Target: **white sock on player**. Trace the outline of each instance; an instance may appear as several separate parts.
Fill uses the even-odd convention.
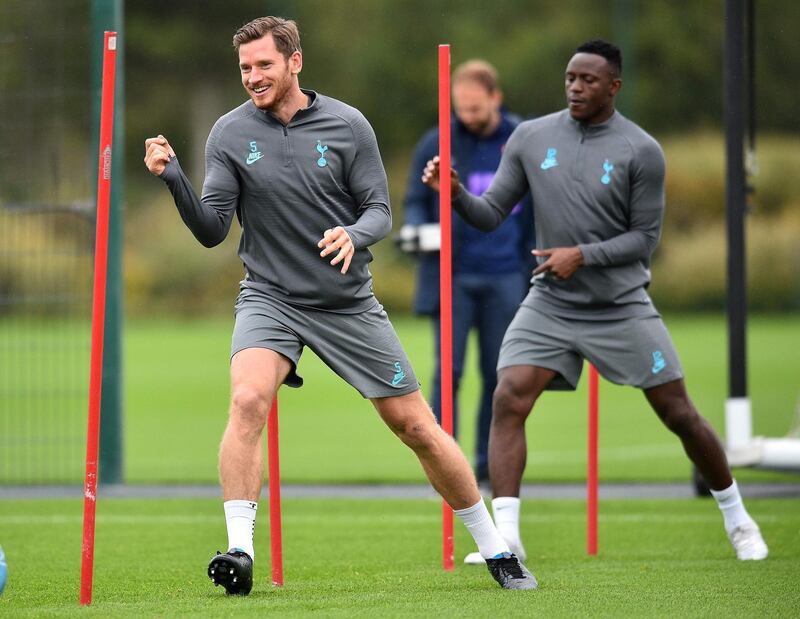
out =
[[[745,508],[742,498],[735,480],[728,488],[717,491],[711,490],[710,492],[715,499],[723,515],[725,528],[728,533],[739,526],[755,523]]]
[[[505,541],[509,544],[511,551],[524,561],[527,557],[526,553],[521,541],[520,530],[520,499],[517,497],[497,497],[492,500],[492,505],[495,523],[499,532]]]
[[[510,552],[509,546],[498,532],[482,498],[475,505],[461,510],[454,510],[454,514],[458,516],[470,532],[478,547],[480,553],[483,558],[492,558],[504,552]]]
[[[716,500],[723,515],[725,529],[734,548],[738,559],[743,560],[764,560],[768,555],[768,548],[758,526],[745,509],[735,479],[729,488],[718,491],[711,490],[711,494]]]
[[[253,539],[257,507],[257,502],[246,500],[230,500],[223,503],[226,519],[228,538],[228,550],[239,549],[245,552],[254,560],[254,546]]]

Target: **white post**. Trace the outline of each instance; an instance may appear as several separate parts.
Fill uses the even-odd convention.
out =
[[[726,445],[728,450],[734,450],[746,448],[752,443],[752,422],[751,403],[749,398],[739,398],[730,398],[726,400],[725,409],[726,435]]]

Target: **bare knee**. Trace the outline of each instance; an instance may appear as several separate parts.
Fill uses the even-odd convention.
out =
[[[515,419],[519,421],[524,421],[532,408],[536,398],[529,387],[514,380],[502,376],[495,390],[493,397],[493,419],[500,421]]]
[[[691,403],[687,401],[676,400],[669,403],[657,411],[662,421],[667,428],[678,436],[691,436],[702,428],[703,422],[702,418]]]
[[[416,452],[432,448],[444,433],[438,424],[431,410],[421,398],[419,404],[411,411],[394,411],[390,414],[383,414],[384,421],[397,437],[406,445]]]
[[[690,438],[705,431],[713,431],[702,416],[698,412],[689,397],[682,378],[662,385],[645,390],[645,396],[666,427],[681,438]]]
[[[428,418],[420,415],[409,418],[393,426],[392,429],[401,441],[413,450],[418,451],[422,449],[429,449],[436,444],[437,435],[442,432],[432,415]]]
[[[410,394],[373,399],[372,401],[385,423],[402,442],[417,453],[434,451],[441,447],[443,440],[449,440],[446,434],[438,424],[429,406],[425,401],[419,390]]]
[[[261,390],[245,383],[234,388],[231,399],[230,420],[230,425],[236,428],[239,433],[245,435],[260,435],[264,427],[270,402],[270,395]]]

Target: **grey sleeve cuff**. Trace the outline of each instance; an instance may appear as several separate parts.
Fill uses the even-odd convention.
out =
[[[232,212],[228,215],[222,215],[214,208],[203,203],[194,190],[176,158],[172,158],[167,164],[164,171],[159,176],[166,184],[173,196],[174,201],[181,218],[199,242],[206,247],[214,247],[224,240],[229,228]]]
[[[583,256],[585,266],[617,266],[637,261],[648,259],[656,247],[658,240],[657,232],[642,230],[632,230],[602,242],[577,245]]]
[[[177,157],[171,157],[165,166],[165,168],[158,177],[164,181],[169,186],[179,181],[181,176],[184,174],[178,161]]]
[[[583,262],[584,266],[599,266],[600,262],[598,258],[598,253],[593,245],[595,244],[579,244],[578,247],[583,257]]]
[[[375,204],[367,207],[361,214],[357,222],[344,228],[349,235],[355,249],[362,249],[368,247],[384,238],[390,233],[392,224],[391,213],[386,204]]]

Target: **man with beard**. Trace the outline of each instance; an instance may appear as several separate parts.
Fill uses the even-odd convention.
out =
[[[296,23],[277,17],[263,17],[242,26],[234,36],[242,82],[250,100],[217,120],[206,144],[206,175],[201,199],[196,196],[164,135],[146,139],[145,163],[150,172],[162,178],[170,190],[183,221],[201,243],[209,248],[225,240],[235,212],[242,226],[239,254],[245,271],[236,303],[231,353],[231,406],[219,453],[219,466],[228,534],[228,551],[211,558],[207,575],[231,594],[247,595],[252,588],[253,530],[263,476],[262,434],[272,400],[281,384],[300,387],[297,367],[304,345],[313,350],[330,368],[372,402],[383,420],[416,454],[431,483],[467,526],[494,577],[503,588],[534,589],[537,581],[516,558],[497,531],[480,496],[468,462],[452,438],[441,430],[422,396],[414,373],[384,309],[372,293],[369,246],[387,235],[391,227],[387,180],[373,130],[361,113],[344,103],[298,86],[303,57]]]

